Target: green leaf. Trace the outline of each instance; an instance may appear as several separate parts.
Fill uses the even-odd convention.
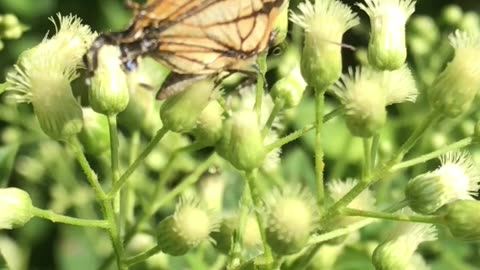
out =
[[[12,170],[13,168],[14,162],[18,149],[18,145],[10,145],[6,146],[0,147],[0,187],[5,187],[8,185],[8,181]]]

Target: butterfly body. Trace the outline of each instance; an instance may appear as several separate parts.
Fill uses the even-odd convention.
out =
[[[135,6],[134,11],[134,18],[129,28],[123,32],[107,33],[99,36],[88,53],[90,62],[88,67],[93,73],[96,67],[96,59],[98,50],[105,44],[110,44],[119,46],[122,53],[121,60],[125,70],[130,71],[136,69],[139,57],[150,56],[170,69],[172,73],[180,75],[167,81],[165,88],[169,87],[174,82],[191,77],[202,77],[219,74],[223,72],[234,72],[255,73],[254,65],[257,55],[266,50],[271,40],[273,23],[286,0],[150,0],[142,6]]]

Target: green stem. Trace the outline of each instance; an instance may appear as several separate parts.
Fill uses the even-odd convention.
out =
[[[375,134],[372,141],[371,151],[370,154],[371,154],[370,158],[371,162],[370,171],[372,171],[375,167],[377,163],[377,156],[379,145],[380,140],[380,136],[377,132],[376,136]]]
[[[214,153],[209,158],[195,168],[195,170],[188,176],[184,179],[176,186],[163,197],[158,202],[154,204],[150,213],[146,213],[148,217],[154,213],[166,203],[173,199],[198,181],[204,172],[208,170],[215,160],[216,156]]]
[[[124,257],[124,252],[122,242],[120,238],[119,232],[113,206],[113,203],[111,199],[103,200],[102,203],[104,216],[109,224],[110,225],[108,229],[109,236],[111,240],[116,258],[118,269],[123,270],[127,268],[122,261]]]
[[[141,215],[136,221],[134,225],[129,229],[125,236],[124,240],[125,244],[128,244],[135,234],[140,226],[142,224],[148,220],[158,209],[167,203],[190,186],[194,184],[199,180],[202,175],[215,161],[215,155],[211,155],[209,158],[195,168],[195,170],[188,176],[180,181],[181,184],[178,185],[157,203],[150,204],[148,208],[143,211]],[[107,269],[112,260],[113,256],[109,256],[98,269]],[[152,198],[152,201],[155,201],[155,198]]]
[[[260,121],[261,123],[261,113],[264,93],[265,89],[264,90],[265,83],[266,61],[266,53],[263,53],[258,56],[257,60],[258,70],[259,68],[259,73],[257,77],[256,94],[256,98],[254,106],[254,109],[257,115],[259,123]]]
[[[82,150],[82,146],[76,137],[72,137],[69,142],[69,146],[70,145],[75,157],[80,165],[86,177],[88,182],[94,191],[96,195],[98,201],[103,201],[107,197],[103,189],[98,180],[98,178],[95,172],[91,167]]]
[[[246,222],[248,217],[249,209],[251,202],[251,194],[250,196],[247,182],[245,182],[240,204],[240,216],[237,228],[233,238],[233,246],[231,250],[229,255],[229,259],[227,265],[227,269],[232,269],[241,259],[241,253],[243,246],[243,236]]]
[[[432,111],[417,128],[417,129],[413,131],[411,135],[392,157],[390,160],[376,167],[374,171],[365,179],[361,181],[344,196],[326,211],[322,218],[321,226],[328,226],[333,218],[340,213],[338,212],[349,205],[348,204],[360,194],[364,190],[374,183],[387,176],[391,173],[391,168],[403,158],[414,145],[424,132],[431,126],[438,122],[441,118],[438,114]]]
[[[77,226],[89,227],[93,227],[107,229],[109,228],[109,223],[105,220],[95,220],[81,219],[63,215],[57,214],[50,210],[46,210],[35,207],[33,209],[33,215],[37,217],[49,220],[55,223],[62,223]]]
[[[324,155],[323,150],[323,140],[322,136],[324,111],[325,99],[325,90],[321,89],[315,89],[315,110],[315,114],[316,118],[315,123],[316,130],[315,135],[315,172],[316,178],[317,196],[317,200],[319,209],[323,209],[325,196],[324,191],[324,168],[325,166],[323,158]]]
[[[283,102],[276,102],[273,108],[265,125],[262,131],[262,135],[264,139],[268,134],[276,117],[277,117],[280,111],[283,107]]]
[[[107,194],[108,198],[113,198],[118,191],[120,190],[124,183],[128,180],[129,176],[133,173],[156,146],[168,131],[166,128],[162,128],[158,131],[154,137],[145,148],[142,152],[137,158],[129,167],[125,172],[113,186],[110,192]]]
[[[115,114],[107,116],[109,130],[110,144],[110,154],[111,170],[110,172],[111,176],[111,180],[112,186],[118,181],[119,175],[119,152],[118,148],[119,146],[118,135],[117,118]],[[121,220],[125,217],[120,213],[122,212],[120,202],[120,197],[113,197],[113,207],[115,215],[115,219],[117,223],[117,227],[119,235],[122,235],[123,228]]]
[[[301,137],[307,133],[315,128],[315,124],[309,124],[303,128],[292,133],[278,140],[271,144],[266,146],[267,153],[281,147],[284,145],[289,143]],[[324,123],[325,123],[339,115],[343,114],[344,110],[344,108],[343,107],[339,107],[330,112],[323,117],[323,119]]]
[[[255,184],[256,178],[256,170],[246,173],[246,182],[255,210],[255,214],[257,219],[264,250],[264,257],[267,265],[271,265],[273,262],[273,258],[271,250],[267,242],[266,233],[266,228],[265,221],[263,217],[260,209],[263,209],[263,204],[262,199],[257,189],[256,182]]]
[[[118,179],[119,175],[119,157],[118,148],[119,144],[118,139],[118,135],[117,120],[116,115],[109,115],[108,118],[109,131],[110,139],[111,169],[112,185],[116,183]]]
[[[161,247],[158,245],[155,246],[139,254],[129,258],[125,260],[125,263],[129,266],[142,262],[161,251]]]
[[[373,161],[371,160],[372,158],[372,142],[371,138],[364,138],[363,140],[364,160],[362,171],[362,180],[367,178],[368,176],[371,172],[371,165]]]
[[[341,210],[341,214],[349,216],[359,216],[363,217],[380,219],[387,220],[406,222],[416,222],[420,223],[439,224],[441,223],[439,216],[410,216],[406,215],[389,213],[369,211],[359,210],[357,209],[345,208]]]
[[[465,138],[449,145],[448,145],[430,153],[399,163],[393,166],[391,170],[395,171],[413,166],[428,161],[448,152],[463,148],[472,144],[472,138]]]
[[[374,222],[376,220],[370,219],[365,219],[342,228],[333,230],[326,233],[314,236],[309,239],[308,245],[312,245],[324,242],[333,239],[337,238],[344,235],[350,234],[357,231],[362,228]]]

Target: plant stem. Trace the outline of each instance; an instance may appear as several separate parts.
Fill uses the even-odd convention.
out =
[[[158,245],[155,246],[139,254],[129,258],[125,260],[125,263],[129,266],[142,262],[146,260],[150,257],[156,254],[161,251],[161,247]]]
[[[428,161],[448,152],[452,151],[468,146],[472,143],[472,138],[465,138],[442,148],[427,154],[425,154],[415,158],[399,163],[393,166],[391,170],[395,171],[409,167]]]
[[[246,173],[246,182],[255,210],[255,214],[257,219],[264,250],[264,256],[268,266],[273,263],[273,258],[271,250],[267,242],[266,233],[266,228],[265,221],[263,217],[260,209],[262,209],[263,205],[262,199],[257,189],[256,182],[255,184],[257,171],[256,170]]]
[[[50,210],[46,210],[35,207],[33,209],[33,214],[37,217],[49,220],[55,223],[60,223],[72,225],[77,226],[89,227],[93,227],[107,229],[109,228],[109,223],[105,220],[97,220],[81,219],[63,215],[57,214]]]
[[[119,155],[118,148],[119,146],[118,135],[117,118],[115,114],[107,116],[108,122],[110,142],[111,171],[110,172],[111,176],[111,180],[112,186],[118,181],[119,173]],[[121,212],[120,197],[115,195],[113,198],[113,207],[115,215],[114,218],[117,224],[118,234],[122,235],[123,228],[121,220],[124,216],[121,216]]]
[[[375,167],[377,163],[377,156],[379,145],[380,140],[380,136],[377,132],[376,136],[375,134],[372,141],[371,152],[370,151],[371,156],[370,158],[371,162],[370,171],[372,171]]]
[[[116,258],[118,269],[122,270],[127,269],[123,262],[124,254],[123,246],[120,237],[116,219],[113,207],[113,202],[110,198],[106,200],[102,201],[102,208],[104,215],[109,224],[108,232],[111,240]]]
[[[293,141],[301,137],[307,133],[315,128],[315,124],[309,124],[303,128],[292,133],[278,140],[271,144],[266,146],[266,151],[269,152]],[[323,118],[324,123],[325,123],[339,115],[340,115],[344,112],[344,108],[342,107],[338,107],[325,115]]]
[[[262,131],[262,135],[264,139],[268,134],[270,130],[275,119],[283,107],[283,103],[281,102],[276,102],[273,108],[265,125]]]
[[[371,138],[364,138],[363,140],[364,160],[362,171],[362,180],[367,178],[368,176],[371,172],[372,156],[372,142]]]
[[[334,205],[327,209],[326,213],[323,215],[321,224],[323,227],[328,226],[332,219],[344,208],[364,190],[374,183],[387,176],[391,173],[391,168],[397,163],[403,159],[403,158],[414,145],[424,132],[431,126],[438,122],[442,118],[438,114],[432,111],[416,129],[412,133],[406,141],[391,158],[390,160],[376,167],[374,171],[365,179],[361,181],[338,201]]]
[[[79,163],[86,177],[88,182],[94,191],[96,195],[98,201],[102,201],[106,199],[106,195],[102,187],[99,182],[96,174],[91,167],[82,150],[82,146],[76,137],[72,137],[69,141],[69,145],[70,145],[75,157]]]
[[[341,214],[349,216],[357,216],[387,220],[399,221],[406,222],[415,222],[422,223],[437,224],[441,223],[441,222],[438,216],[411,216],[398,214],[379,212],[367,211],[355,209],[347,208],[341,209]]]
[[[335,238],[355,232],[364,227],[374,222],[376,220],[370,219],[365,219],[349,225],[348,226],[333,230],[326,233],[314,236],[309,239],[308,245],[312,245],[324,242]]]
[[[230,252],[228,261],[227,265],[227,269],[231,269],[235,266],[241,261],[241,253],[243,246],[243,236],[245,228],[246,221],[248,217],[249,209],[251,202],[251,194],[250,196],[247,182],[245,182],[243,192],[240,203],[240,210],[238,226],[235,233],[233,237],[233,246]]]
[[[109,198],[113,198],[118,191],[120,190],[123,185],[128,179],[129,177],[138,167],[151,152],[160,141],[163,137],[168,131],[166,128],[162,127],[163,128],[159,129],[154,137],[145,148],[142,152],[137,158],[129,167],[119,179],[119,180],[115,182],[111,190],[107,195]]]
[[[261,123],[261,118],[263,98],[265,89],[265,80],[266,64],[267,66],[266,59],[266,53],[263,53],[258,56],[257,61],[258,70],[259,72],[257,76],[256,94],[256,98],[254,106],[254,109],[257,115],[258,122]]]
[[[119,175],[119,157],[118,148],[119,144],[118,139],[118,135],[117,120],[116,115],[109,115],[108,118],[109,131],[110,139],[110,143],[111,165],[111,169],[112,185],[113,185],[117,182]]]
[[[323,158],[323,146],[322,148],[323,140],[322,135],[324,111],[325,99],[325,89],[315,89],[315,117],[316,115],[315,126],[316,130],[315,135],[315,169],[317,192],[317,200],[319,209],[323,209],[325,196],[324,191],[324,168],[325,166]]]

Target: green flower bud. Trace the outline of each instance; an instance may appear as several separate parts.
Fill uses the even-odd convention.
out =
[[[222,107],[216,100],[211,100],[208,104],[203,110],[200,114],[197,120],[197,126],[192,132],[198,142],[201,142],[206,145],[213,145],[220,139],[222,135],[223,121],[223,115],[224,111]]]
[[[365,4],[358,4],[358,6],[366,12],[370,18],[371,30],[371,35],[368,48],[368,56],[370,64],[376,68],[384,70],[394,70],[399,68],[404,65],[407,53],[406,49],[405,32],[405,26],[408,19],[414,11],[415,0],[365,0]]]
[[[32,103],[34,110],[41,127],[47,135],[55,139],[67,139],[81,131],[83,122],[81,107],[73,96],[70,83],[78,76],[76,69],[82,56],[85,52],[94,36],[88,27],[81,25],[81,21],[74,16],[60,17],[60,24],[57,33],[50,39],[45,39],[38,45],[22,54],[18,64],[13,71],[6,76],[10,86],[6,89],[12,92],[12,97],[18,102],[25,102]]]
[[[83,146],[86,153],[94,155],[99,155],[108,150],[110,146],[110,137],[107,118],[103,115],[95,112],[90,108],[83,108],[84,123],[84,127],[80,133],[78,137],[80,141]]]
[[[32,202],[29,195],[24,191],[20,189],[16,188],[4,188],[0,190],[0,214],[0,229],[11,229],[22,226],[30,220],[33,216],[33,207]]]
[[[355,136],[366,137],[370,137],[377,133],[385,124],[387,116],[386,106],[391,104],[409,101],[413,103],[416,99],[418,92],[415,81],[409,69],[405,66],[393,71],[378,71],[367,68],[358,67],[355,69],[349,69],[348,74],[343,75],[340,81],[335,84],[332,89],[346,108],[345,119],[350,132]]]
[[[216,249],[224,254],[228,255],[231,250],[233,242],[233,235],[234,231],[238,228],[238,217],[234,216],[235,217],[231,217],[223,219],[221,223],[218,231],[214,231],[211,233],[211,237],[213,240],[213,245]]]
[[[91,80],[91,87],[89,90],[89,102],[93,110],[99,113],[107,115],[115,115],[125,110],[129,102],[129,92],[126,74],[124,72],[121,67],[120,54],[119,48],[115,46],[107,45],[101,48],[98,53],[98,66]]]
[[[423,41],[427,43],[431,46],[435,46],[438,41],[441,37],[440,30],[435,21],[432,17],[423,15],[417,15],[412,18],[409,28],[413,34],[408,37],[410,38],[413,36],[420,37]]]
[[[479,188],[480,173],[476,168],[470,156],[465,152],[450,152],[440,157],[441,162],[441,166],[435,171],[420,175],[409,181],[406,187],[406,197],[409,203],[410,208],[416,212],[424,214],[431,214],[444,205],[457,200],[473,199],[471,195],[477,192]]]
[[[276,191],[271,195],[267,204],[267,220],[268,224],[266,230],[267,241],[273,251],[280,255],[286,255],[296,253],[306,246],[307,241],[315,226],[317,213],[313,197],[307,191],[300,188],[291,188],[281,192]]]
[[[441,208],[438,213],[441,215],[445,226],[447,226],[451,234],[456,238],[463,241],[480,241],[480,214],[479,216],[480,208],[480,202],[471,200],[459,200],[448,204]]]
[[[226,159],[239,170],[249,171],[259,167],[263,164],[266,154],[264,143],[260,128],[258,123],[257,116],[253,111],[239,111],[234,113],[224,124],[223,135],[217,147],[217,152]]]
[[[214,241],[214,247],[221,252],[225,254],[230,254],[233,242],[233,233],[239,229],[239,216],[235,216],[224,219],[221,224],[218,232],[212,232],[211,236]],[[242,245],[243,249],[251,250],[258,249],[262,246],[262,242],[259,227],[257,221],[255,217],[250,215],[247,219],[243,229],[242,241]]]
[[[215,86],[212,80],[207,79],[196,82],[186,88],[188,89],[166,100],[161,107],[160,116],[165,127],[172,131],[181,133],[190,131],[197,125],[197,121],[200,114],[207,106]]]
[[[428,97],[430,102],[434,109],[448,117],[456,117],[468,111],[480,87],[480,35],[456,31],[453,35],[450,35],[450,41],[455,50],[455,56],[442,73],[437,77],[428,91]]]
[[[397,270],[406,269],[410,264],[413,255],[419,244],[426,241],[432,241],[436,240],[436,231],[433,225],[419,224],[409,224],[404,226],[396,233],[398,234],[380,244],[375,250],[372,256],[372,261],[376,270]]]
[[[189,201],[183,200],[178,205],[174,215],[168,217],[161,221],[158,227],[157,233],[158,235],[158,244],[163,252],[170,255],[177,256],[183,255],[193,248],[197,246],[204,240],[208,240],[211,232],[217,229],[218,224],[210,212],[202,208],[199,203],[193,200]]]
[[[348,30],[359,23],[357,16],[348,6],[336,0],[324,0],[326,1],[305,2],[298,5],[301,14],[292,14],[291,21],[305,29],[305,38],[301,63],[301,70],[302,74],[309,86],[313,87],[319,91],[323,91],[340,77],[342,69],[342,65],[341,46],[343,34]]]
[[[344,75],[341,80],[334,87],[334,91],[339,97],[346,110],[345,115],[346,124],[350,131],[355,136],[366,137],[370,137],[377,133],[385,124],[387,115],[386,108],[386,94],[385,90],[382,86],[381,77],[378,73],[366,68],[363,69],[359,68],[355,70],[350,69],[348,75]]]
[[[462,19],[464,14],[462,9],[459,5],[455,4],[451,4],[446,6],[442,9],[441,18],[441,20],[447,25],[453,27],[458,27]]]
[[[480,31],[480,18],[476,11],[466,11],[459,25],[458,29],[465,32],[474,33],[479,33]]]
[[[298,106],[301,101],[304,92],[307,85],[302,76],[299,68],[297,65],[287,76],[282,78],[275,83],[272,88],[271,93],[273,99],[276,104],[282,104],[285,109],[292,108]]]

